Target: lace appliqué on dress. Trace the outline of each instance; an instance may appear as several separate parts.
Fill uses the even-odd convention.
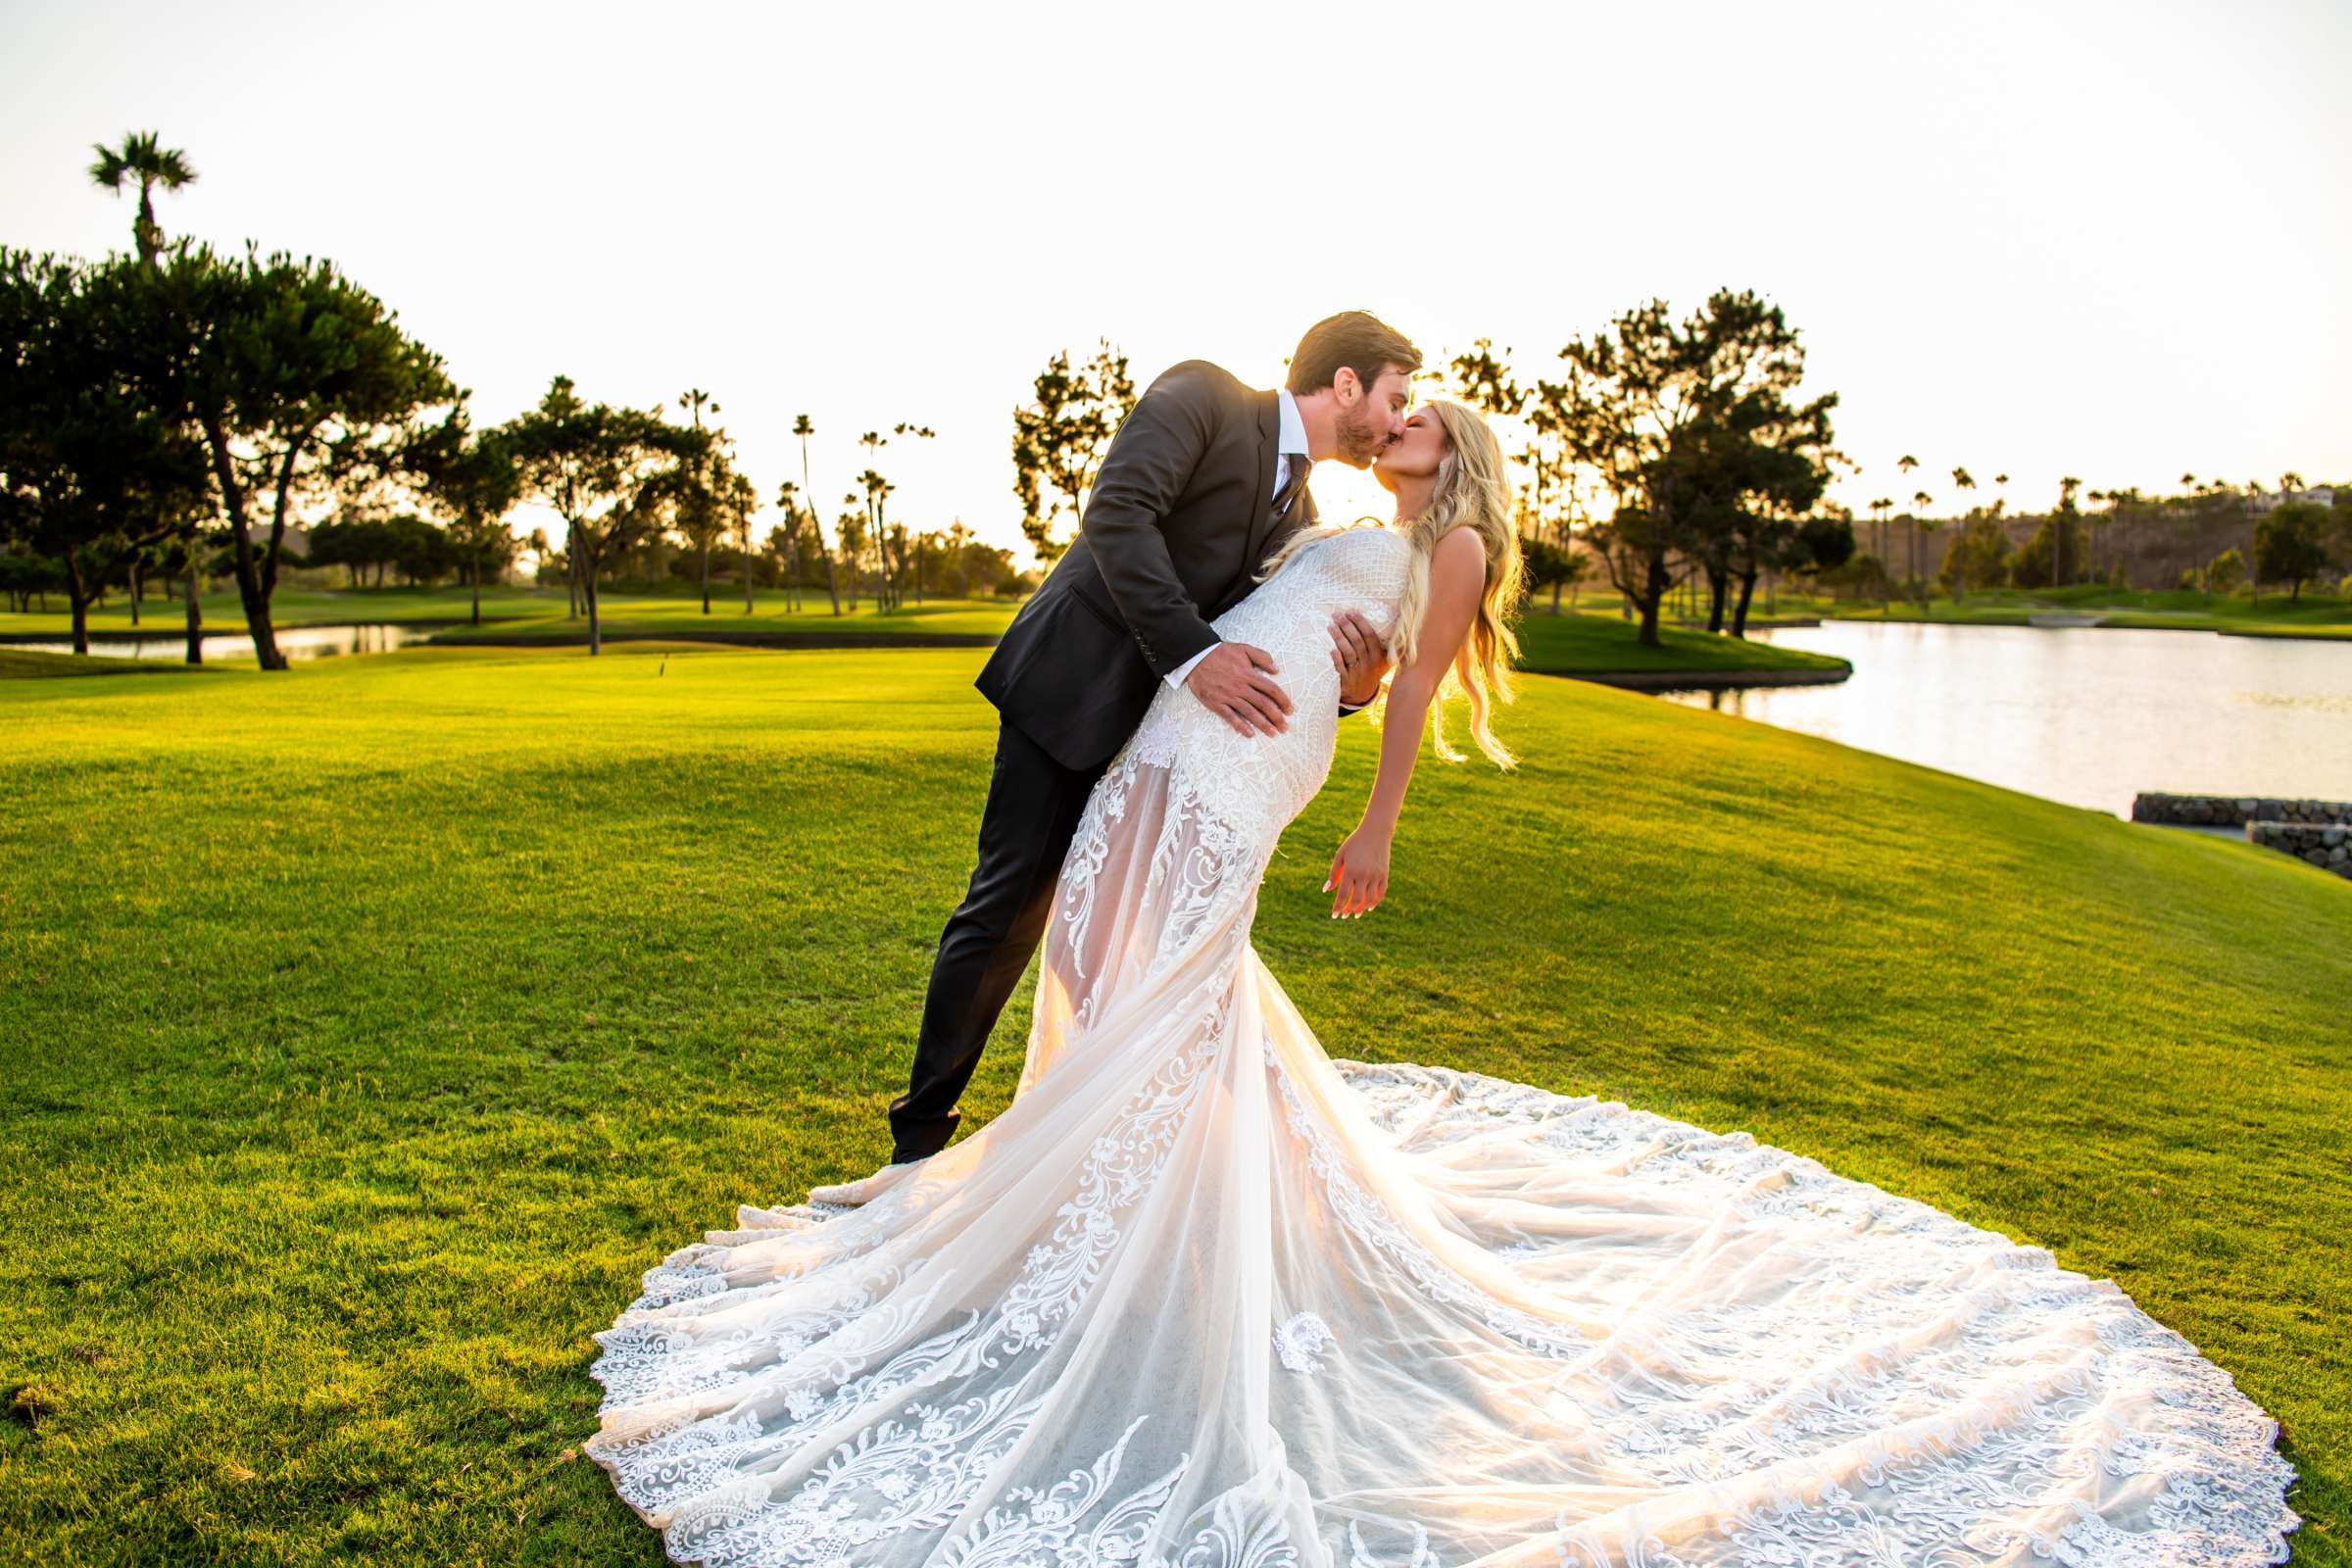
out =
[[[1273,1345],[1282,1366],[1295,1373],[1307,1374],[1322,1372],[1325,1368],[1318,1355],[1338,1349],[1337,1340],[1322,1318],[1312,1312],[1300,1311],[1273,1330]]]

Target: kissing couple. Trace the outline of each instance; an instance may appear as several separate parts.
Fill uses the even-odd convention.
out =
[[[1262,879],[1281,833],[1326,782],[1343,713],[1380,709],[1376,779],[1325,880],[1333,915],[1360,916],[1383,903],[1405,791],[1425,737],[1449,761],[1443,698],[1459,689],[1477,751],[1509,768],[1491,710],[1507,697],[1523,567],[1497,438],[1462,404],[1412,401],[1413,344],[1367,313],[1316,322],[1270,392],[1197,360],[1159,375],[1113,437],[1069,546],[977,677],[1001,723],[974,871],[942,935],[887,1165],[781,1209],[751,1206],[643,1275],[641,1296],[598,1341],[599,1431],[583,1446],[676,1561],[740,1568],[1473,1568],[2267,1561],[2282,1461],[2260,1446],[2261,1411],[2108,1283],[2054,1269],[2050,1256],[1778,1150],[1599,1100],[1435,1066],[1334,1060],[1250,944]],[[1024,1060],[1010,1105],[956,1142],[957,1104],[996,1019],[1043,941]],[[1396,502],[1385,523],[1320,526],[1306,478],[1327,458],[1371,469]],[[1389,970],[1444,969],[1454,956],[1403,926],[1381,952]],[[1501,852],[1495,825],[1454,815],[1444,850],[1465,863]]]

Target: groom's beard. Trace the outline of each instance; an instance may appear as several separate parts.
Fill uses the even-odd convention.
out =
[[[1375,418],[1368,404],[1357,411],[1343,411],[1338,421],[1338,456],[1350,466],[1360,468],[1368,466],[1389,445],[1389,434],[1383,421]]]

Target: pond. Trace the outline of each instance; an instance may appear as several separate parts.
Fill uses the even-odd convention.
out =
[[[399,624],[278,627],[275,634],[278,647],[290,662],[347,655],[385,652],[429,638],[435,627]],[[185,630],[132,638],[92,638],[89,645],[92,656],[181,661],[185,652]],[[205,632],[203,648],[206,661],[254,658],[254,645],[249,633]],[[50,641],[12,643],[7,646],[40,652],[73,653],[71,637]]]
[[[1842,657],[1854,664],[1854,677],[1838,685],[1666,694],[1670,700],[1734,713],[2060,802],[2127,816],[2139,791],[2352,799],[2352,643],[2229,636],[2193,631],[1937,625],[1892,622],[1832,621],[1750,633],[1782,645]]]

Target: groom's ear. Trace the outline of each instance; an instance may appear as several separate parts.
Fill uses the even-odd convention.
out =
[[[1335,372],[1331,384],[1337,402],[1343,408],[1349,408],[1364,396],[1365,388],[1354,367],[1342,365]]]

